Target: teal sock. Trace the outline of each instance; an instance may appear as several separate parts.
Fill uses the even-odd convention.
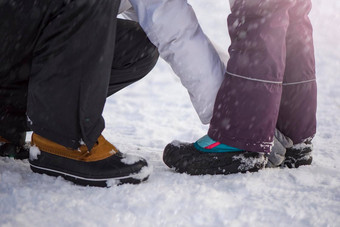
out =
[[[238,152],[243,151],[243,150],[229,146],[213,140],[207,135],[205,135],[194,143],[195,148],[200,151],[205,152]]]

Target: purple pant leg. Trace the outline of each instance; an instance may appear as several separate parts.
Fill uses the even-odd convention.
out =
[[[229,49],[230,59],[228,63],[226,77],[218,93],[215,104],[213,116],[208,134],[212,138],[225,144],[245,150],[259,152],[270,152],[274,131],[277,121],[281,98],[283,77],[285,69],[286,51],[286,41],[285,39],[289,22],[288,10],[296,3],[294,1],[278,0],[265,1],[263,0],[237,0],[232,7],[232,12],[228,18],[228,25],[231,41],[231,45]]]
[[[289,15],[290,19],[286,39],[286,46],[287,54],[281,103],[277,125],[278,129],[287,136],[291,138],[295,144],[300,143],[307,138],[313,137],[316,131],[316,96],[315,65],[312,32],[312,27],[308,17],[311,7],[311,0],[298,0],[295,6],[289,10]]]

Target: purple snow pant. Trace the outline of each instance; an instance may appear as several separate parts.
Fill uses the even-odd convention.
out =
[[[314,136],[316,129],[316,97],[315,64],[311,24],[307,16],[311,9],[311,0],[236,0],[231,9],[232,13],[228,16],[228,25],[231,42],[229,49],[230,59],[228,63],[226,76],[217,95],[213,116],[208,134],[212,139],[237,148],[257,152],[270,152],[272,144],[275,127],[279,129],[283,134],[291,138],[295,144],[300,143],[306,139]]]

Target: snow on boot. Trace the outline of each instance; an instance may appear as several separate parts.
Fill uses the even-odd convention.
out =
[[[24,140],[20,143],[14,143],[0,136],[0,156],[7,157],[11,157],[15,159],[27,159],[29,155],[29,144],[25,143]],[[24,134],[20,136],[24,138],[26,137],[26,133],[22,133]]]
[[[307,141],[299,144],[294,145],[293,147],[289,148],[286,149],[285,159],[283,163],[284,168],[285,167],[292,168],[297,168],[302,165],[311,165],[313,158],[312,159],[312,154],[313,146],[310,140]]]
[[[251,172],[255,172],[265,167],[267,160],[264,154],[255,152],[250,152],[231,147],[212,140],[208,136],[204,136],[195,143],[184,143],[177,141],[172,142],[165,147],[163,155],[163,162],[169,167],[180,173],[186,173],[192,175],[201,175],[208,174],[212,175],[219,174],[226,174]]]
[[[32,138],[32,145],[29,158],[30,166],[33,172],[55,176],[61,176],[67,180],[79,185],[85,185],[103,187],[109,187],[113,185],[119,185],[125,183],[129,183],[136,184],[146,180],[149,176],[151,169],[148,165],[145,159],[138,156],[123,154],[114,146],[110,143],[101,135],[94,146],[89,152],[86,145],[82,145],[76,150],[70,149],[49,140],[33,133]]]

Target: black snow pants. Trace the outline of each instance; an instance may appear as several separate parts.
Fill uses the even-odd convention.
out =
[[[91,149],[104,128],[104,121],[102,113],[106,97],[114,93],[145,76],[154,66],[158,58],[158,52],[155,46],[151,44],[145,34],[137,23],[116,18],[120,0],[102,0],[98,1],[88,0],[1,0],[0,5],[0,136],[14,142],[19,140],[19,134],[28,130],[32,130],[39,135],[70,148],[77,148],[81,140]]]

